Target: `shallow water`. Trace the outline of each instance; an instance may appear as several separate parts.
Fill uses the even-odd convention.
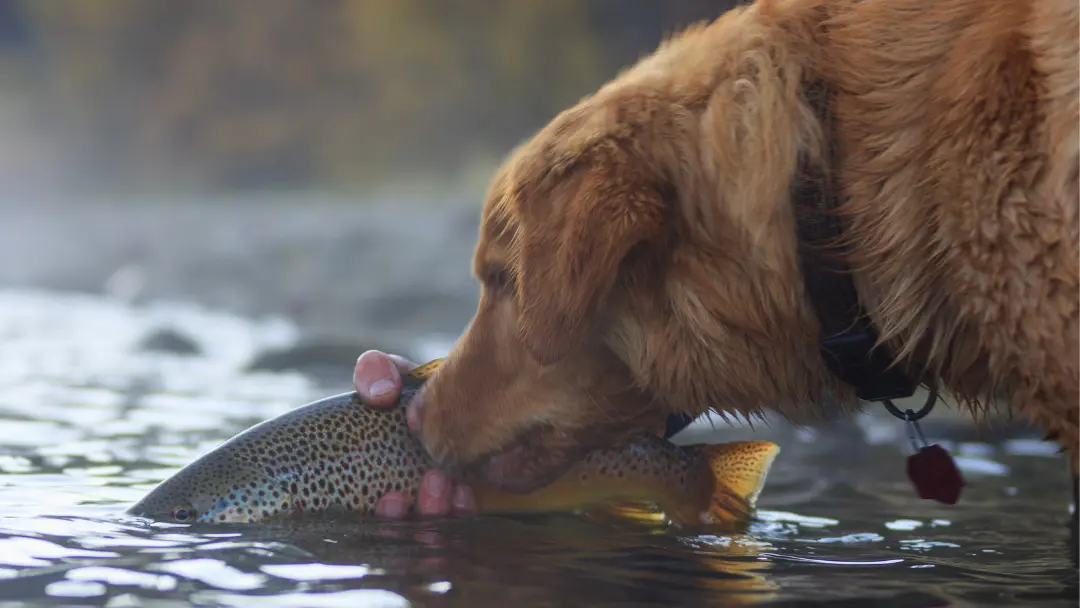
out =
[[[806,433],[775,425],[756,433],[780,441],[784,448],[762,497],[759,518],[744,534],[681,533],[658,526],[569,515],[340,525],[217,527],[155,525],[122,516],[125,507],[175,470],[247,426],[332,392],[300,374],[244,373],[244,367],[259,350],[287,345],[297,338],[295,329],[282,320],[251,321],[177,304],[135,308],[97,298],[28,291],[0,293],[0,605],[214,606],[603,605],[829,604],[913,606],[972,605],[1077,605],[1061,594],[1071,568],[1066,555],[1067,480],[1064,462],[1052,446],[1018,437],[983,443],[946,443],[960,458],[968,484],[958,505],[950,507],[917,499],[904,476],[905,441],[897,426],[877,418]],[[202,355],[186,356],[143,352],[138,346],[148,333],[164,327],[177,328],[200,344]],[[746,437],[752,432],[741,429],[714,433],[724,438]],[[700,425],[687,436],[709,434]]]

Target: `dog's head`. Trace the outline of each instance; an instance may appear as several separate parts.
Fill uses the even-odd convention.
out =
[[[636,384],[627,365],[614,353],[603,335],[613,319],[612,297],[647,265],[656,263],[657,245],[664,239],[670,194],[663,178],[637,157],[628,140],[612,136],[576,137],[588,116],[565,115],[547,128],[513,154],[494,179],[483,208],[479,240],[473,269],[483,288],[477,314],[439,372],[430,380],[417,403],[422,404],[422,437],[431,454],[443,465],[478,466],[484,477],[506,488],[529,489],[559,474],[586,447],[609,442],[630,431],[662,423],[663,417]]]
[[[657,428],[670,411],[700,413],[709,407],[746,414],[819,392],[821,373],[812,311],[801,299],[789,182],[801,152],[817,141],[819,130],[799,94],[801,53],[761,52],[763,41],[788,39],[758,12],[746,9],[678,39],[558,117],[514,153],[495,176],[484,205],[473,270],[483,286],[478,312],[446,361],[418,397],[421,439],[439,464],[450,469],[473,469],[502,488],[528,490],[556,477],[585,450],[607,445],[630,433]],[[774,68],[779,57],[790,63],[783,71]]]

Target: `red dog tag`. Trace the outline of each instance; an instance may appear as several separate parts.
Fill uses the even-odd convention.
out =
[[[963,477],[949,453],[939,445],[935,444],[923,447],[907,459],[907,473],[921,499],[932,499],[945,504],[954,505],[958,501],[962,488],[965,484]]]

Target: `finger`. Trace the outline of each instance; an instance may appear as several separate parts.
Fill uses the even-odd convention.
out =
[[[443,516],[449,514],[453,490],[451,480],[442,471],[432,470],[425,473],[420,490],[416,506],[419,513],[424,516]]]
[[[393,362],[398,369],[400,373],[406,373],[419,365],[399,355],[382,353]],[[380,351],[372,351],[375,352],[382,352]]]
[[[383,496],[376,504],[376,516],[381,518],[398,520],[403,519],[409,514],[409,500],[407,495],[403,492],[392,492]]]
[[[451,502],[452,512],[457,515],[467,515],[476,513],[478,509],[474,493],[469,486],[462,484],[457,486],[454,490]]]
[[[362,399],[367,403],[377,406],[389,406],[395,403],[400,395],[401,383],[401,372],[396,361],[390,356],[378,351],[370,350],[359,356],[354,369],[353,380],[354,386]]]
[[[421,411],[423,403],[422,398],[418,398],[414,397],[412,401],[408,405],[406,409],[406,415],[407,425],[411,432],[415,434],[420,434],[422,422],[421,415]]]

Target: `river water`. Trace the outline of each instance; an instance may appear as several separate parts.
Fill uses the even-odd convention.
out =
[[[875,416],[801,432],[776,423],[764,429],[693,427],[680,440],[770,437],[784,447],[763,494],[759,518],[744,535],[681,534],[661,526],[567,515],[519,518],[498,517],[389,523],[372,521],[319,527],[197,527],[149,524],[122,516],[125,507],[175,470],[250,425],[348,386],[347,376],[334,388],[295,372],[249,372],[248,363],[260,352],[296,342],[297,329],[281,318],[248,319],[182,304],[127,304],[102,297],[44,291],[0,290],[0,605],[185,606],[462,606],[805,605],[898,606],[1077,605],[1068,595],[1067,512],[1068,485],[1065,462],[1054,449],[1022,431],[975,436],[930,436],[955,452],[968,484],[959,504],[951,507],[917,499],[903,474],[907,444],[899,422]],[[162,328],[177,330],[197,345],[195,355],[146,349],[145,339]]]

